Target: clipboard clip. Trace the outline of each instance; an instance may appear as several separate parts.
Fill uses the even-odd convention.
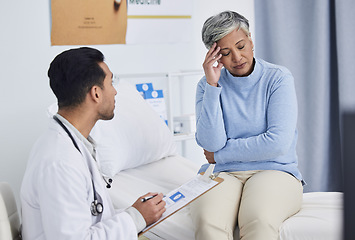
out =
[[[216,164],[210,164],[206,171],[205,172],[203,176],[202,174],[201,180],[206,181],[204,182],[208,182],[212,180],[213,180],[218,177],[219,173],[220,172],[214,173],[213,173],[215,165]]]

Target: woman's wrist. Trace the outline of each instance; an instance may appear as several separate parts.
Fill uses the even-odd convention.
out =
[[[218,83],[211,83],[207,81],[208,84],[214,87],[218,87]]]

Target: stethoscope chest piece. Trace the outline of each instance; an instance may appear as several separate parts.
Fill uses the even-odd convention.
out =
[[[103,210],[103,205],[96,200],[94,200],[91,204],[91,214],[94,216],[99,216],[97,215],[102,214]]]

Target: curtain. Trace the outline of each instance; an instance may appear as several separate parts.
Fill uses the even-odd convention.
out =
[[[341,114],[344,110],[355,109],[355,66],[352,66],[355,59],[355,48],[353,43],[355,35],[353,13],[355,9],[355,1],[351,0],[255,0],[255,55],[269,62],[285,66],[291,71],[294,77],[298,101],[298,126],[299,136],[297,150],[300,170],[307,184],[304,189],[305,192],[316,191],[343,191],[343,176],[341,146]]]

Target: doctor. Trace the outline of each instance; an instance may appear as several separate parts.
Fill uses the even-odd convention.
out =
[[[130,208],[119,211],[114,209],[107,192],[105,184],[96,162],[95,142],[89,135],[90,131],[98,120],[111,120],[114,115],[116,89],[112,85],[112,73],[104,62],[104,57],[102,53],[94,48],[81,48],[68,50],[60,54],[52,61],[48,73],[51,88],[58,99],[58,112],[50,121],[49,128],[36,143],[31,152],[21,189],[21,195],[23,226],[22,236],[25,240],[40,239],[78,239],[121,239],[126,240],[137,239],[137,233],[160,218],[165,209],[165,203],[162,194],[150,193],[140,197]],[[142,201],[142,199],[151,196],[156,196],[148,201]]]

